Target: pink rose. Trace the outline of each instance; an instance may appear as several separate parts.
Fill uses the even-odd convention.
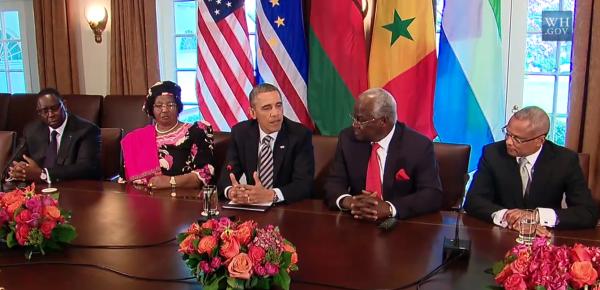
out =
[[[252,260],[253,262],[257,264],[262,262],[266,254],[264,249],[260,247],[254,245],[250,245],[248,249],[248,254]]]
[[[16,227],[16,238],[19,245],[24,246],[28,240],[28,237],[31,230],[29,226],[26,224],[17,224]]]
[[[26,208],[32,210],[30,211],[39,212],[41,211],[42,203],[40,199],[38,198],[31,198],[25,202],[25,204]]]
[[[502,285],[506,280],[509,276],[513,274],[511,269],[510,265],[505,265],[505,266],[500,273],[498,273],[494,279],[495,279],[496,283]]]
[[[51,237],[52,232],[56,225],[56,222],[51,220],[49,221],[44,221],[41,226],[40,229],[42,233],[46,239],[50,239]]]
[[[189,235],[180,243],[179,247],[178,252],[185,254],[191,255],[195,252],[194,243],[194,242],[198,237],[194,235]]]
[[[0,227],[6,222],[10,219],[9,218],[8,214],[4,208],[0,208]]]
[[[265,268],[267,275],[272,276],[273,276],[277,275],[279,271],[279,267],[276,265],[272,263],[266,263],[265,266]]]
[[[583,246],[582,244],[576,243],[573,247],[571,251],[574,261],[582,262],[585,261],[591,261],[591,257],[590,253],[587,248],[588,247]]]
[[[199,254],[206,253],[210,255],[217,246],[218,241],[217,240],[214,236],[204,236],[200,241],[198,245],[198,252]]]
[[[591,285],[595,282],[598,277],[597,271],[593,267],[590,261],[575,261],[571,266],[569,273],[571,276],[571,285],[576,289],[581,288],[586,285]]]
[[[510,267],[513,273],[518,274],[525,275],[528,267],[529,265],[527,258],[519,257],[517,260],[513,261],[510,265]]]
[[[219,257],[215,257],[211,260],[210,264],[211,268],[216,269],[220,267],[223,263],[222,264],[222,259]]]
[[[253,269],[254,269],[255,274],[259,276],[266,276],[266,272],[265,267],[259,264],[255,264]]]
[[[507,278],[503,284],[503,287],[507,290],[526,290],[527,288],[526,284],[524,281],[522,276],[518,274],[513,274]]]
[[[252,268],[253,264],[251,260],[246,253],[240,253],[234,257],[229,264],[227,268],[230,275],[230,277],[248,280],[252,274]]]
[[[211,273],[213,270],[210,266],[208,262],[204,261],[200,261],[200,264],[199,262],[198,267],[202,272],[207,273]]]
[[[233,258],[235,256],[240,252],[240,246],[238,241],[234,238],[228,238],[223,240],[223,243],[220,250],[220,254],[227,259]]]

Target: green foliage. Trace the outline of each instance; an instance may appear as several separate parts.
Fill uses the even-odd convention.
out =
[[[177,234],[176,238],[177,242],[177,243],[181,243],[187,236],[187,233],[183,232],[185,233],[181,233]]]
[[[546,287],[539,285],[535,287],[535,290],[546,290]]]
[[[11,248],[17,245],[17,242],[15,238],[15,233],[16,232],[12,231],[7,235],[6,239],[6,243],[8,248]]]
[[[52,234],[52,239],[60,243],[69,243],[77,237],[77,234],[75,229],[72,225],[68,224],[57,224],[55,228],[53,229]]]
[[[289,275],[285,269],[281,268],[278,274],[272,278],[275,285],[279,286],[281,289],[285,290],[289,290],[291,279]]]
[[[495,263],[494,264],[492,268],[492,272],[494,276],[498,275],[504,268],[506,264],[505,264],[503,260],[502,260]]]

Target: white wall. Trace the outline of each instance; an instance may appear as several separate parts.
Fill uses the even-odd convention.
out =
[[[109,81],[109,71],[110,58],[109,54],[111,33],[111,17],[110,0],[80,0],[75,3],[75,15],[79,21],[79,27],[75,29],[76,39],[79,51],[78,64],[80,74],[81,94],[87,94],[108,95],[110,90]],[[102,42],[98,44],[95,42],[93,33],[87,22],[85,15],[86,8],[92,5],[101,5],[107,8],[109,20],[105,30],[102,35]]]

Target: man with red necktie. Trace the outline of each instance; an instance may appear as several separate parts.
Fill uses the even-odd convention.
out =
[[[393,97],[385,89],[375,88],[362,93],[355,104],[352,127],[344,129],[339,136],[336,154],[326,185],[326,200],[331,208],[350,212],[357,219],[376,220],[389,217],[403,219],[440,210],[442,203],[442,191],[432,143],[428,138],[408,127],[403,123],[397,121],[396,103]]]

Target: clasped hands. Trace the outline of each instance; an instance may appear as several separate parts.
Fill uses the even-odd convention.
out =
[[[531,213],[521,209],[510,209],[506,211],[506,212],[503,218],[507,223],[507,228],[512,230],[519,231],[520,224],[522,219],[527,217],[525,216]],[[536,227],[536,236],[543,237],[551,237],[551,232],[545,227],[538,224]]]
[[[132,181],[132,182],[135,186],[146,187],[149,189],[164,189],[171,188],[170,180],[171,176],[163,175],[155,175],[148,180],[144,179],[137,179]]]
[[[39,181],[41,173],[42,173],[42,169],[34,160],[24,154],[22,157],[26,161],[13,161],[10,167],[8,172],[9,176],[12,180],[23,181],[29,180],[32,181]]]
[[[256,185],[240,184],[233,173],[230,173],[229,175],[231,183],[231,187],[228,192],[228,198],[232,201],[239,204],[248,204],[261,203],[272,202],[276,193],[274,190],[265,188],[260,181],[259,177],[256,171],[252,174]]]
[[[345,209],[349,209],[352,216],[356,219],[361,219],[375,221],[379,219],[389,217],[390,213],[390,205],[386,202],[378,198],[376,192],[371,192],[364,190],[358,195],[344,197],[341,201],[341,207]]]

